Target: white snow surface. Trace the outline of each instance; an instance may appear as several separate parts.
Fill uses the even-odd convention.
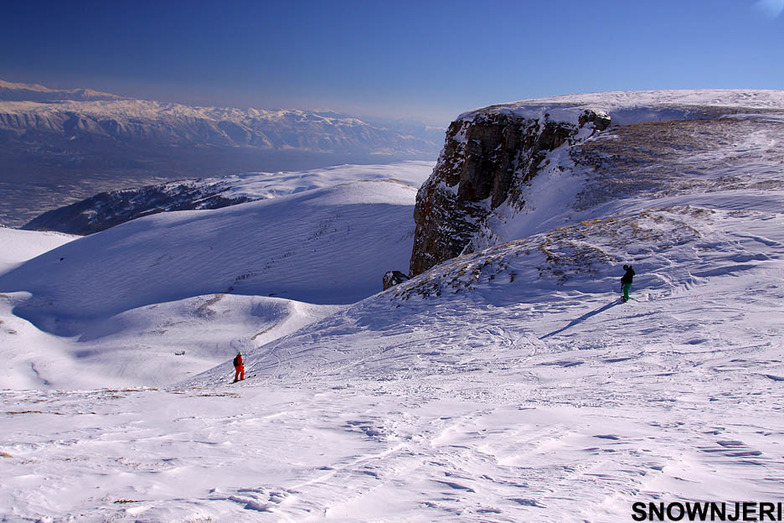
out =
[[[609,114],[615,124],[625,125],[649,121],[696,118],[702,116],[710,108],[733,108],[737,110],[784,110],[784,91],[774,90],[711,89],[707,90],[635,91],[622,91],[568,95],[506,103],[467,112],[460,115],[458,119],[473,119],[478,113],[491,112],[511,114],[530,119],[542,119],[547,115],[552,120],[577,124],[578,118],[585,109],[591,109]]]
[[[385,268],[406,270],[413,235],[412,206],[416,189],[399,181],[373,180],[337,186],[208,211],[188,211],[163,213],[132,221],[59,247],[0,277],[0,286],[7,291],[30,291],[34,296],[23,314],[54,333],[71,334],[84,332],[81,323],[103,319],[137,307],[213,293],[228,292],[250,295],[279,296],[314,303],[349,304],[372,294],[380,287]]]
[[[414,189],[392,181],[355,182],[217,210],[156,215],[65,244],[0,275],[0,353],[3,357],[0,512],[2,521],[498,521],[630,521],[634,502],[714,501],[780,501],[784,486],[784,342],[784,189],[776,181],[782,172],[770,163],[727,162],[711,190],[678,193],[653,200],[619,198],[584,214],[547,212],[551,229],[514,221],[499,233],[515,236],[480,252],[457,258],[375,296],[365,275],[374,264],[382,274],[406,257],[402,213],[412,211]],[[633,263],[637,273],[630,303],[617,301],[623,263]],[[230,357],[242,348],[248,379],[233,385]],[[730,173],[757,182],[723,188],[718,179]],[[726,143],[712,153],[717,161],[739,144]],[[543,186],[530,193],[567,202]],[[332,280],[323,264],[353,278]],[[550,182],[568,189],[553,170]]]
[[[0,274],[9,270],[32,258],[49,251],[79,237],[53,232],[41,233],[8,228],[0,226],[0,263]]]
[[[200,182],[214,182],[221,181],[232,188],[222,194],[232,198],[246,197],[251,199],[270,198],[321,188],[329,187],[342,183],[370,180],[387,180],[391,178],[408,184],[418,188],[431,174],[436,163],[431,161],[411,160],[390,164],[353,165],[349,164],[303,171],[246,173],[215,178],[204,179]]]

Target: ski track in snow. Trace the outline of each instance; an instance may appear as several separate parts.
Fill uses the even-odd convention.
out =
[[[780,379],[784,379],[780,324],[771,324],[769,314],[782,311],[781,263],[705,277],[705,281],[654,295],[639,289],[631,303],[608,306],[608,295],[563,297],[545,304],[526,303],[455,310],[460,304],[415,303],[386,330],[377,333],[347,312],[338,320],[270,349],[295,363],[262,369],[249,362],[249,379],[241,384],[177,388],[76,391],[3,391],[3,465],[10,471],[0,504],[14,509],[8,517],[53,514],[89,521],[113,519],[174,520],[348,521],[391,520],[448,521],[458,517],[484,521],[625,521],[633,501],[662,499],[774,499],[784,486]],[[301,344],[327,349],[322,359],[306,359],[294,349]],[[746,278],[751,298],[738,305],[738,278]],[[577,313],[586,319],[544,340],[539,339],[573,321]],[[774,268],[777,279],[764,284]]]

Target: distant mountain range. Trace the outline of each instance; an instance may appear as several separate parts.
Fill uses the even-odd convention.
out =
[[[7,101],[35,101],[48,102],[60,100],[86,101],[107,100],[118,100],[124,98],[117,95],[96,91],[89,89],[72,89],[68,90],[58,89],[53,89],[37,84],[12,83],[0,80],[0,100]]]
[[[0,82],[0,191],[5,197],[0,205],[0,223],[15,226],[49,208],[72,202],[99,192],[175,179],[231,174],[244,171],[303,169],[343,163],[375,163],[408,159],[435,159],[442,144],[444,130],[409,121],[368,122],[351,116],[295,110],[274,110],[199,107],[126,98],[87,89],[57,90],[38,85]]]

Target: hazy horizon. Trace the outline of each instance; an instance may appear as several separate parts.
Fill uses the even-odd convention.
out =
[[[464,111],[497,103],[556,95],[605,91],[716,88],[780,89],[784,84],[784,72],[772,65],[784,61],[784,0],[699,0],[687,3],[672,0],[629,3],[618,0],[587,3],[567,0],[558,6],[531,2],[490,1],[369,3],[303,1],[292,4],[240,1],[225,6],[212,1],[113,3],[81,0],[67,3],[36,1],[7,5],[0,26],[0,45],[13,51],[0,55],[0,77],[11,82],[42,84],[52,88],[89,88],[129,97],[198,105],[333,111],[366,117],[413,118],[442,126]]]

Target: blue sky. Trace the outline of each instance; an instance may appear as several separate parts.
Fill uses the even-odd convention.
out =
[[[53,1],[4,1],[0,23],[0,79],[66,88],[87,87],[141,98],[225,106],[335,110],[361,115],[420,118],[443,124],[465,110],[496,103],[551,95],[616,90],[703,88],[757,88],[784,89],[784,0],[549,0],[420,1],[270,0],[174,0]]]

